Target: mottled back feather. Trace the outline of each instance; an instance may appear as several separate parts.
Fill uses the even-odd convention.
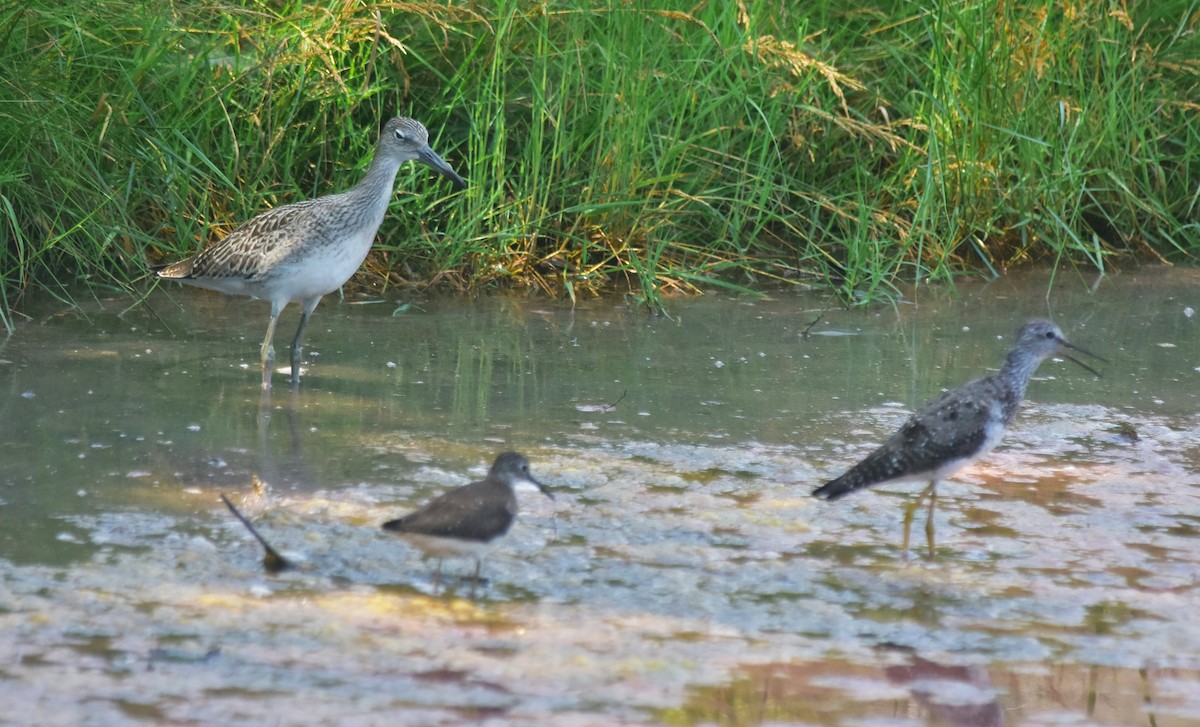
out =
[[[1057,326],[1045,319],[1033,319],[1023,325],[999,372],[970,382],[941,396],[914,414],[892,437],[844,474],[814,490],[812,494],[831,501],[863,488],[888,482],[919,479],[937,480],[944,478],[988,452],[998,443],[1021,403],[1030,377],[1045,358],[1061,352],[1064,347],[1086,352],[1065,340]],[[1066,357],[1096,373],[1080,361]]]
[[[224,238],[208,247],[196,256],[158,272],[161,277],[182,279],[191,278],[241,278],[252,280],[271,270],[291,254],[312,244],[330,242],[325,236],[325,226],[321,224],[321,202],[328,204],[326,200],[307,200],[267,210],[241,225]]]
[[[1016,409],[998,406],[994,397],[1000,387],[995,375],[973,381],[959,389],[945,393],[933,402],[913,415],[883,444],[844,474],[814,491],[814,495],[831,500],[840,498],[858,489],[897,480],[924,478],[950,463],[979,456],[989,442],[989,429],[1008,423]]]
[[[436,498],[418,510],[404,517],[384,523],[382,527],[387,530],[402,534],[406,533],[484,542],[492,540],[507,533],[517,515],[517,502],[511,487],[495,480],[483,480],[450,491]]]

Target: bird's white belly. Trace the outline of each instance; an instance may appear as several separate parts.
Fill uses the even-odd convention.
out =
[[[369,235],[359,235],[357,239],[344,241],[336,245],[324,245],[309,251],[303,258],[281,264],[272,274],[272,280],[265,287],[273,293],[286,295],[287,301],[300,301],[322,296],[336,290],[352,277],[361,266],[369,252],[376,230],[371,230]],[[260,297],[274,299],[276,295],[268,294]]]

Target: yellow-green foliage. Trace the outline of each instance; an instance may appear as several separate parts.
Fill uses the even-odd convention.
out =
[[[965,268],[989,275],[1026,260],[1067,261],[1104,268],[1115,255],[1191,260],[1197,252],[1199,7],[1184,0],[1132,4],[1110,0],[782,2],[651,2],[298,2],[242,3],[33,0],[0,8],[0,317],[30,285],[57,288],[80,281],[133,288],[148,262],[190,254],[264,207],[345,188],[358,180],[381,122],[398,112],[418,117],[430,128],[435,148],[471,180],[467,192],[453,193],[421,167],[406,168],[366,279],[381,283],[420,279],[458,286],[525,284],[570,297],[619,284],[654,306],[664,294],[711,285],[751,288],[800,281],[830,286],[850,299],[870,300],[896,280],[942,279]]]

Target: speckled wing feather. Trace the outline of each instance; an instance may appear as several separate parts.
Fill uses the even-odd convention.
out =
[[[318,200],[306,200],[268,210],[247,221],[221,240],[211,245],[194,257],[157,270],[158,277],[185,280],[189,278],[239,278],[253,280],[299,250],[322,240],[325,234],[325,227],[320,220]],[[296,237],[299,231],[306,231],[309,239]]]
[[[383,529],[402,534],[407,533],[485,542],[505,534],[513,523],[516,513],[516,502],[509,489],[501,485],[485,481],[480,481],[439,496],[420,509],[404,517],[384,523]]]
[[[995,442],[998,429],[1002,430],[1005,414],[1000,410],[996,395],[1000,386],[994,377],[984,377],[946,393],[913,415],[891,438],[844,474],[813,491],[813,495],[823,499],[834,500],[860,489],[891,481],[910,479],[932,478],[943,468],[951,471],[959,466],[963,459],[974,455]]]

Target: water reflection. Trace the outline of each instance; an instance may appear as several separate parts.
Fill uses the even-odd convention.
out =
[[[903,688],[909,692],[926,724],[962,727],[998,727],[1006,722],[987,668],[979,664],[961,665],[943,664],[911,654],[905,663],[885,667],[884,672],[889,682]]]
[[[305,448],[305,431],[301,409],[301,392],[295,387],[291,387],[286,394],[274,397],[283,401],[280,405],[273,405],[271,389],[264,389],[260,396],[257,417],[257,439],[258,461],[257,475],[272,486],[287,487],[306,487],[321,480],[309,461]],[[277,424],[276,440],[283,439],[282,447],[272,440],[271,431],[272,422],[281,417],[284,428],[281,432]]]
[[[1062,665],[1054,667],[1028,663],[985,665],[930,659],[903,650],[890,654],[886,648],[877,653],[883,665],[873,666],[841,661],[771,663],[741,666],[732,682],[715,686],[693,687],[685,705],[656,713],[663,723],[677,725],[715,724],[730,727],[771,723],[835,725],[872,723],[936,725],[946,727],[994,727],[1006,724],[1049,724],[1086,722],[1101,725],[1184,725],[1197,700],[1180,695],[1181,685],[1194,684],[1198,674],[1166,669],[1127,669]]]

